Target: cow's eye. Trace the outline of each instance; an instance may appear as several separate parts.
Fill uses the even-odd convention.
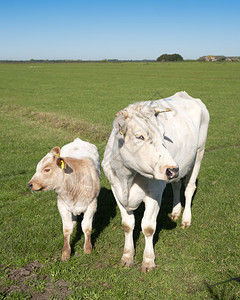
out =
[[[138,135],[137,133],[136,138],[141,140],[145,140],[144,136],[139,134]]]
[[[44,173],[49,173],[50,172],[50,168],[45,168],[44,171]]]

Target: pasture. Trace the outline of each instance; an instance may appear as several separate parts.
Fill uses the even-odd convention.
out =
[[[239,199],[240,121],[240,63],[203,63],[195,62],[173,63],[130,63],[30,64],[0,64],[0,128],[1,132],[0,185],[0,229],[0,299],[240,299],[240,203]],[[121,226],[121,216],[111,191],[109,183],[103,172],[101,178],[101,189],[92,232],[93,251],[91,255],[84,255],[83,248],[84,239],[79,223],[71,237],[72,253],[70,260],[64,263],[60,262],[63,243],[62,225],[56,202],[56,196],[54,192],[31,193],[27,187],[27,183],[34,173],[38,161],[55,146],[61,146],[79,137],[96,145],[102,158],[116,112],[134,102],[167,97],[182,89],[195,98],[199,98],[206,104],[211,116],[205,153],[198,178],[197,189],[192,207],[192,226],[188,229],[180,229],[181,219],[172,222],[169,214],[171,210],[172,200],[170,187],[165,191],[154,241],[157,268],[150,273],[142,274],[140,269],[144,244],[144,238],[140,228],[143,206],[136,211],[136,225],[134,236],[136,249],[135,264],[132,268],[123,268],[119,265],[124,243],[124,232]]]

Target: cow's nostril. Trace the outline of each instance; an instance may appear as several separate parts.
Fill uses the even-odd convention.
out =
[[[28,186],[31,190],[32,189],[32,185],[33,186],[29,181]]]
[[[166,171],[166,175],[169,180],[174,178],[178,177],[179,173],[179,168],[167,168]]]

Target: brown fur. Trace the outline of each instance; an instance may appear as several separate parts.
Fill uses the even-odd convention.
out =
[[[90,158],[79,159],[69,158],[64,158],[64,162],[66,163],[67,167],[64,171],[66,175],[65,180],[66,191],[71,194],[74,202],[76,202],[79,198],[88,200],[96,198],[98,195],[100,187],[99,179],[93,162]]]
[[[122,225],[124,232],[129,233],[130,231],[130,227],[123,223]]]
[[[144,235],[148,237],[153,235],[154,231],[152,228],[148,227],[145,229],[144,228],[144,233],[143,231]]]
[[[100,190],[100,180],[93,160],[89,158],[78,159],[60,156],[60,147],[55,147],[49,152],[53,155],[47,155],[38,164],[36,173],[29,182],[29,186],[32,191],[47,190],[56,190],[58,197],[58,201],[60,199],[64,201],[73,202],[73,204],[77,206],[78,202],[83,205],[83,210],[80,209],[79,213],[84,213],[88,211],[90,204],[92,211],[88,212],[88,218],[92,219],[94,213],[95,213],[97,205],[97,200],[96,200]],[[64,245],[62,251],[62,261],[65,261],[70,258],[71,253],[70,238],[72,231],[71,225],[71,229],[63,228],[64,238]],[[92,252],[91,233],[92,225],[87,225],[91,228],[82,228],[84,232],[85,236],[84,252],[88,254]],[[73,224],[77,222],[74,220]]]

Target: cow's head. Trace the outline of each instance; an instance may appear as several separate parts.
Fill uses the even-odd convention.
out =
[[[58,147],[54,147],[37,165],[36,172],[31,179],[28,184],[29,188],[33,191],[37,191],[44,190],[44,191],[51,190],[55,189],[60,180],[59,181],[64,171],[65,173],[68,167],[64,159],[60,157],[60,148]]]
[[[139,173],[143,176],[160,180],[169,180],[178,176],[178,165],[176,164],[165,146],[164,135],[164,127],[157,117],[158,113],[170,111],[170,109],[164,109],[162,112],[147,105],[134,105],[130,105],[127,109],[116,114],[116,118],[114,122],[114,126],[117,130],[118,134],[118,139],[119,153],[124,164],[127,168]]]

